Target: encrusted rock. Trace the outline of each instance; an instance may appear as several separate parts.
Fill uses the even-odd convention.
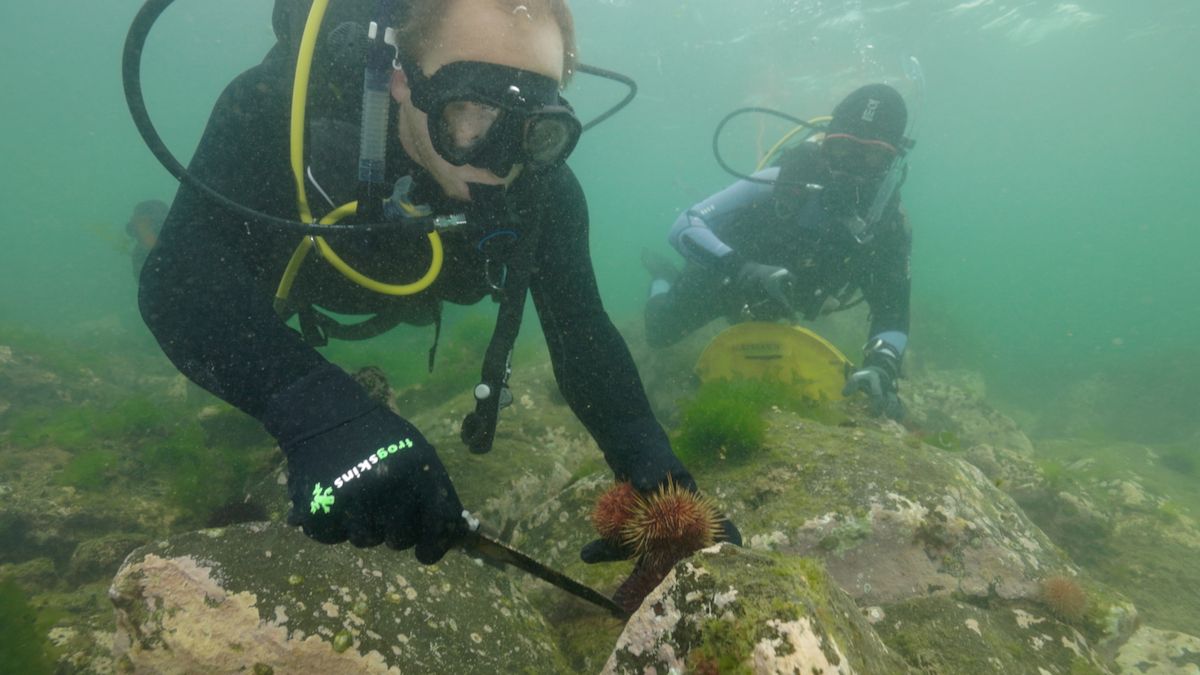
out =
[[[474,672],[510,672],[536,663],[550,673],[566,669],[542,618],[503,573],[451,551],[438,565],[422,566],[410,554],[381,547],[360,550],[347,545],[328,546],[315,543],[294,529],[260,523],[192,533],[134,551],[114,580],[109,594],[118,611],[117,657],[135,672],[248,672],[265,667],[286,673],[389,672],[453,673]]]
[[[885,429],[827,427],[787,413],[771,413],[768,448],[753,463],[696,467],[697,480],[740,527],[748,547],[796,558],[813,557],[823,560],[829,574],[858,604],[890,618],[895,608],[926,599],[980,607],[982,632],[987,634],[987,617],[995,613],[999,623],[1009,622],[1014,608],[1040,612],[1041,580],[1057,573],[1073,573],[1077,567],[992,481],[958,455],[916,443]],[[600,589],[611,592],[629,568],[624,565],[587,565],[579,562],[578,548],[594,535],[587,522],[592,503],[609,482],[604,472],[576,481],[520,523],[516,539],[535,556]],[[1118,647],[1132,631],[1133,621],[1097,619],[1087,625],[1076,666],[1088,670]],[[1026,644],[1023,637],[956,643],[930,635],[927,639],[939,649],[1003,650]],[[1130,615],[1133,609],[1119,596],[1095,584],[1091,588],[1097,617]],[[1012,659],[998,652],[993,657],[965,654],[949,657],[994,664],[990,672],[1006,672],[997,665]],[[1036,668],[1038,652],[1027,650],[1019,668]],[[909,620],[904,628],[919,634],[922,626]],[[1055,625],[1075,639],[1075,628]],[[912,640],[910,633],[896,639]]]
[[[1136,673],[1140,675],[1179,675],[1191,673],[1200,673],[1200,637],[1172,631],[1164,631],[1149,627],[1142,627],[1130,638],[1117,655],[1116,662],[1123,673]]]
[[[930,434],[949,433],[964,448],[983,443],[1012,450],[1027,457],[1033,454],[1031,442],[1015,421],[989,405],[985,400],[982,378],[977,373],[962,371],[935,371],[904,383],[901,396],[907,405],[909,414],[908,422]]]
[[[920,596],[955,593],[984,598],[1024,599],[1036,597],[1041,579],[1058,568],[1074,569],[1072,563],[1021,511],[1010,498],[973,466],[954,455],[925,445],[913,445],[885,433],[808,425],[797,431],[790,415],[782,414],[772,424],[775,457],[758,462],[751,476],[720,481],[735,506],[732,514],[747,533],[781,534],[750,539],[775,551],[824,558],[831,575],[860,603],[880,606]]]
[[[719,546],[702,551],[689,560],[680,563],[645,601],[628,623],[603,673],[747,672],[752,673],[803,673],[807,675],[894,674],[909,672],[904,663],[887,649],[848,596],[827,578],[820,564],[811,560],[751,552],[731,546]]]
[[[985,673],[1028,673],[1040,675],[1077,675],[1110,673],[1107,659],[1093,647],[1080,631],[1058,620],[1044,607],[1030,603],[1013,603],[990,607],[968,604],[942,594],[889,605],[886,617],[873,624],[880,636],[912,665],[926,673],[959,673],[977,675]]]

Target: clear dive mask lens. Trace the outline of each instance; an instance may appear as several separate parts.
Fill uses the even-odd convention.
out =
[[[565,159],[572,151],[582,132],[582,126],[568,107],[556,106],[552,108],[547,108],[528,116],[525,121],[522,137],[522,152],[529,164],[535,168],[554,165]]]
[[[534,170],[552,167],[565,160],[577,143],[582,127],[569,105],[558,95],[558,81],[540,74],[491,63],[463,61],[446,64],[428,78],[415,68],[409,69],[413,104],[427,115],[431,140],[437,153],[452,164],[477,166],[504,177],[517,163]]]
[[[443,107],[437,123],[437,130],[433,137],[443,139],[442,145],[447,146],[447,154],[457,157],[467,157],[486,139],[495,123],[503,113],[499,107],[473,101],[451,101]]]

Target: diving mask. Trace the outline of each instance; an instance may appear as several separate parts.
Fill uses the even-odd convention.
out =
[[[578,141],[583,128],[568,103],[559,94],[559,85],[555,79],[533,72],[487,62],[459,61],[444,65],[431,76],[424,75],[418,67],[407,68],[413,104],[427,115],[429,132],[435,150],[447,161],[457,166],[468,165],[486,169],[499,176],[506,176],[518,164],[534,172],[556,166],[566,159]]]
[[[832,170],[864,178],[876,177],[888,170],[898,153],[896,147],[886,141],[859,138],[849,134],[828,134],[822,142],[822,151]]]

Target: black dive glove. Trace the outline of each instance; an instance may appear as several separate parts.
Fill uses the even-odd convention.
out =
[[[793,282],[793,275],[786,268],[761,264],[753,262],[744,262],[738,269],[735,276],[737,287],[751,314],[758,320],[774,320],[795,314],[789,299]]]
[[[359,548],[383,543],[400,551],[414,546],[417,559],[424,564],[436,563],[464,532],[463,508],[448,475],[434,449],[413,425],[383,406],[370,402],[362,389],[337,368],[305,378],[325,387],[316,389],[309,385],[272,403],[272,407],[294,403],[291,414],[277,412],[267,429],[275,433],[288,460],[288,489],[293,507],[288,522],[300,525],[308,536],[322,543],[337,543],[348,540]],[[313,398],[330,401],[328,407],[339,413],[362,411],[334,427],[311,433],[290,433],[307,426],[296,414],[315,413]],[[318,397],[304,396],[315,391],[325,394]]]
[[[876,340],[866,346],[863,366],[848,375],[842,394],[847,397],[859,391],[866,393],[870,400],[872,415],[885,416],[897,421],[902,421],[906,415],[906,411],[898,396],[898,382],[900,367],[899,355],[891,346],[881,340]]]
[[[667,483],[669,477],[677,487],[683,487],[693,492],[698,491],[695,481],[679,459],[669,450],[643,453],[631,461],[622,462],[623,466],[614,468],[617,480],[629,480],[635,489],[645,494],[652,493]],[[633,551],[626,547],[602,538],[597,538],[584,546],[580,552],[581,559],[588,564],[631,559]],[[723,532],[716,537],[717,542],[727,542],[742,546],[742,537],[736,526],[726,517],[721,522]]]

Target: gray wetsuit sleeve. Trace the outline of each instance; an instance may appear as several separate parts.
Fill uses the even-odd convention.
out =
[[[678,217],[669,234],[668,241],[686,260],[708,266],[732,252],[731,247],[721,240],[713,230],[726,224],[742,209],[749,205],[770,197],[773,189],[773,184],[741,180],[687,209]],[[779,167],[772,167],[753,174],[755,178],[773,181],[778,177]]]

